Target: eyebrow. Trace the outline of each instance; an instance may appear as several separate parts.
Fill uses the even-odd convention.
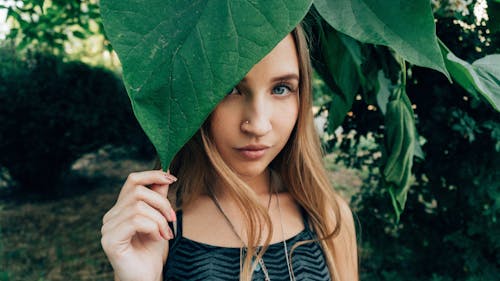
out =
[[[284,81],[291,80],[295,80],[299,81],[299,75],[295,73],[291,73],[275,77],[271,79],[271,82]],[[246,78],[245,76],[240,82],[241,83],[247,83]]]

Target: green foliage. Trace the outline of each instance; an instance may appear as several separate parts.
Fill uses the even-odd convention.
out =
[[[471,64],[457,57],[441,42],[440,43],[443,55],[446,59],[446,65],[450,72],[454,80],[476,98],[480,97],[484,99],[489,103],[498,111],[500,111],[500,54],[486,56],[475,61]]]
[[[16,41],[16,47],[19,52],[28,49],[34,49],[60,55],[65,53],[65,45],[70,39],[75,38],[83,39],[95,34],[101,34],[103,33],[98,4],[96,0],[54,0],[50,1],[30,0],[24,0],[21,7],[16,6],[8,7],[8,18],[14,22],[13,30],[6,37]]]
[[[431,73],[422,69],[413,69],[413,79],[420,81],[407,89],[416,104],[419,118],[418,129],[426,141],[424,149],[427,153],[425,160],[415,164],[416,186],[409,193],[405,214],[398,225],[389,219],[390,210],[381,211],[387,190],[378,186],[366,186],[361,197],[363,210],[357,213],[362,221],[365,252],[365,275],[367,280],[495,280],[499,273],[500,263],[498,258],[500,233],[497,224],[499,212],[500,175],[498,171],[500,155],[495,147],[499,137],[493,137],[493,125],[497,131],[500,127],[499,116],[485,104],[474,107],[472,103],[461,99],[467,92],[441,78],[426,79]],[[423,91],[430,96],[422,96]],[[374,213],[374,208],[378,208],[378,212]],[[428,257],[433,257],[430,263]]]
[[[332,28],[322,20],[315,16],[315,20],[319,28],[313,31],[318,34],[320,45],[315,48],[313,54],[315,67],[332,91],[329,95],[331,99],[328,105],[329,110],[328,119],[329,128],[336,128],[341,124],[345,116],[352,106],[355,96],[360,86],[360,80],[364,77],[361,73],[361,48],[357,41],[339,32]]]
[[[380,185],[383,178],[376,166],[382,165],[380,156],[382,135],[378,133],[357,134],[348,129],[336,139],[335,146],[330,147],[337,156],[337,160],[344,166],[357,168],[365,184],[351,200],[351,205],[359,221],[359,241],[361,261],[361,280],[449,280],[464,281],[479,280],[494,281],[500,273],[500,260],[498,254],[500,250],[500,230],[497,225],[500,212],[500,175],[498,171],[500,164],[500,151],[496,148],[500,139],[494,132],[500,130],[500,120],[496,112],[484,104],[476,105],[462,98],[468,94],[457,85],[450,85],[446,79],[433,75],[428,69],[412,68],[413,75],[409,82],[408,93],[416,105],[418,117],[417,127],[425,140],[424,149],[427,153],[425,161],[417,161],[414,166],[415,176],[410,179],[413,188],[409,190],[404,214],[398,223],[387,200],[390,191],[387,185]],[[356,131],[377,130],[377,126],[372,126],[380,112],[366,111],[364,101],[354,101],[354,115],[343,123],[344,128],[354,127],[353,122],[357,125]]]
[[[402,5],[401,1],[347,0],[331,1],[319,0],[275,2],[269,1],[232,1],[222,0],[200,1],[128,1],[102,0],[102,12],[111,40],[123,63],[125,84],[131,99],[135,115],[158,151],[164,167],[168,167],[171,157],[199,127],[210,112],[231,87],[288,32],[304,18],[313,2],[312,39],[321,49],[312,51],[316,58],[315,67],[330,88],[331,98],[321,108],[329,112],[328,132],[332,133],[341,122],[359,94],[372,107],[378,105],[384,111],[390,94],[401,87],[400,72],[407,72],[393,58],[402,58],[412,64],[435,69],[447,75],[450,70],[455,79],[474,95],[478,94],[498,108],[498,65],[490,64],[485,68],[485,60],[497,62],[496,56],[488,57],[469,66],[463,61],[439,49],[430,1],[426,0],[411,1]],[[98,17],[98,7],[95,1],[34,1],[26,1],[22,9],[11,8],[8,14],[20,27],[10,35],[28,42],[45,42],[62,50],[63,43],[69,36],[81,38],[93,32],[103,32]],[[401,167],[384,172],[385,183],[392,183],[392,198],[399,215],[409,188],[407,180],[392,181],[396,178],[407,179],[411,176],[412,153],[399,154],[399,150],[387,146],[385,160],[396,159],[393,163],[380,163],[385,167]],[[414,132],[414,122],[402,122],[386,116],[387,140],[398,138],[391,132]],[[422,155],[418,147],[409,147],[414,141],[404,143],[401,150]],[[450,10],[440,0],[431,5],[439,4],[438,13]],[[491,6],[491,16],[495,16],[497,1],[488,1]],[[460,20],[468,20],[463,11]],[[90,23],[97,24],[98,28],[93,30]],[[16,33],[22,32],[25,36],[17,37]]]
[[[138,148],[147,147],[147,141],[133,117],[127,96],[120,80],[112,73],[103,69],[89,67],[77,62],[66,63],[56,57],[37,53],[28,56],[24,61],[16,57],[14,51],[10,52],[4,49],[0,57],[2,66],[0,73],[0,153],[0,164],[7,168],[13,180],[21,190],[35,192],[49,197],[59,192],[57,183],[61,176],[68,174],[71,164],[83,154],[94,150],[106,144],[136,144]]]
[[[179,148],[191,137],[211,111],[229,89],[240,80],[251,67],[257,62],[308,13],[312,1],[288,1],[284,3],[257,1],[250,4],[245,1],[171,2],[117,1],[110,0],[101,2],[101,9],[108,35],[122,61],[126,87],[131,98],[135,115],[156,148],[165,169]],[[402,8],[397,1],[376,2],[356,0],[329,2],[317,0],[314,5],[322,19],[312,22],[321,26],[318,40],[322,46],[322,56],[326,61],[326,71],[319,72],[331,87],[334,94],[329,109],[336,114],[329,120],[339,123],[353,102],[357,89],[362,85],[364,94],[375,91],[379,86],[370,82],[377,72],[371,67],[365,76],[361,64],[365,62],[361,57],[361,45],[349,36],[366,43],[374,43],[388,46],[402,57],[415,64],[430,67],[447,74],[437,42],[429,1],[415,1]],[[407,163],[396,162],[406,167],[386,174],[400,173],[397,177],[409,178],[412,157],[404,157]],[[406,181],[396,183],[395,189],[404,191],[409,190]],[[398,192],[399,206],[404,205],[404,195]],[[413,127],[405,128],[398,131],[414,131]],[[390,154],[388,159],[402,159]],[[408,126],[407,122],[400,122],[398,126]],[[414,148],[403,148],[408,151]],[[325,21],[332,27],[326,26]]]
[[[488,7],[488,17],[489,15],[488,28],[489,28],[491,32],[500,32],[500,1],[496,0],[489,0],[487,1]]]
[[[345,132],[326,144],[327,148],[339,155],[338,160],[346,166],[358,168],[365,184],[352,200],[352,206],[360,222],[361,280],[444,280],[448,281],[497,280],[500,275],[500,229],[497,224],[500,213],[500,145],[500,115],[486,100],[476,98],[457,83],[451,84],[444,78],[427,69],[410,66],[406,90],[415,108],[415,119],[419,134],[418,142],[426,153],[424,160],[418,158],[413,164],[414,175],[409,180],[413,187],[408,191],[405,212],[398,223],[386,201],[390,191],[389,186],[381,184],[383,170],[374,169],[374,163],[383,166],[383,159],[379,157],[382,141],[381,119],[386,110],[367,110],[366,101],[355,99],[352,112],[342,125]],[[488,54],[484,52],[478,53],[466,43],[456,42],[459,36],[474,36],[448,20],[439,18],[437,27],[441,38],[456,53],[473,61]],[[489,49],[490,54],[500,52],[498,45]],[[390,84],[390,80],[381,74],[379,81]],[[368,146],[365,139],[371,135],[375,137]],[[384,94],[390,97],[391,90]]]
[[[439,70],[448,75],[449,70],[452,74],[454,79],[474,95],[478,93],[495,108],[497,108],[500,89],[499,71],[500,65],[497,61],[497,55],[492,55],[477,61],[473,66],[447,52],[440,53],[428,1],[414,1],[403,7],[390,1],[381,2],[361,0],[344,1],[315,1],[314,6],[325,21],[335,29],[323,25],[321,20],[316,20],[317,29],[313,34],[318,34],[319,48],[313,54],[316,69],[333,91],[327,94],[333,97],[321,110],[328,111],[328,131],[333,133],[351,107],[356,95],[361,95],[370,106],[378,105],[384,115],[385,137],[384,157],[380,164],[384,169],[382,183],[387,186],[398,218],[403,210],[409,188],[414,155],[423,158],[424,154],[417,142],[418,135],[413,114],[412,104],[405,93],[406,84],[399,77],[406,74],[405,63],[394,63],[402,58],[414,64]],[[393,102],[387,111],[388,99],[398,92],[402,92],[405,98]],[[346,44],[341,32],[346,33],[353,42]],[[366,43],[382,44],[389,47],[374,46]],[[442,48],[446,49],[445,45],[440,42]],[[443,56],[447,60],[444,66]],[[355,41],[352,37],[362,42]]]
[[[165,171],[175,154],[198,129],[208,115],[229,90],[243,78],[245,74],[298,24],[308,11],[312,1],[254,1],[250,3],[246,1],[141,1],[103,0],[100,5],[107,33],[122,62],[125,83],[132,102],[134,112],[144,130],[155,146]]]
[[[437,16],[437,34],[442,41],[441,52],[435,47],[434,21],[430,15],[429,1],[415,1],[402,4],[398,1],[343,0],[339,1],[314,1],[314,6],[324,18],[315,14],[311,19],[313,63],[326,84],[314,85],[324,92],[314,94],[321,113],[329,111],[327,133],[333,134],[341,122],[345,135],[340,134],[323,144],[344,166],[358,168],[365,184],[351,202],[361,224],[361,280],[418,280],[449,281],[496,280],[500,274],[500,231],[498,224],[500,205],[500,156],[500,121],[498,113],[498,56],[500,43],[498,33],[498,0],[488,0],[490,21],[476,25],[472,16],[459,16],[463,24],[472,28],[462,29],[452,22],[456,19]],[[173,141],[183,142],[177,133],[194,130],[223,94],[275,43],[298,22],[305,13],[310,1],[295,10],[280,9],[275,1],[258,2],[262,16],[246,12],[230,17],[228,11],[240,10],[242,1],[212,1],[175,1],[175,6],[158,1],[132,1],[140,6],[130,6],[131,1],[117,1],[103,10],[115,16],[117,49],[134,46],[133,52],[120,54],[129,66],[125,66],[126,83],[133,93],[144,91],[145,100],[161,93],[171,93],[170,100],[159,100],[180,122],[165,128],[165,135],[173,138],[160,145],[174,154]],[[24,175],[33,180],[26,185],[28,189],[58,177],[50,174],[62,173],[77,156],[103,144],[99,139],[122,141],[128,128],[113,129],[133,124],[131,117],[121,117],[128,103],[118,81],[107,72],[91,71],[79,64],[65,64],[58,59],[29,55],[25,61],[6,55],[2,57],[0,72],[0,116],[2,125],[0,139],[0,164],[7,166],[17,181]],[[34,16],[48,9],[48,1],[25,1],[25,10],[11,10],[9,14],[19,25],[10,36],[27,41],[17,47],[35,45],[60,51],[67,36],[81,37],[86,35],[70,17],[81,15],[75,7],[66,16],[65,3],[75,6],[82,1],[52,1],[50,16],[40,21]],[[276,28],[281,31],[257,53],[248,52],[258,40],[268,38]],[[414,65],[429,67],[449,73],[457,83],[452,85],[441,75]],[[398,223],[388,199],[391,195],[398,215],[404,205],[407,211]],[[412,155],[422,155],[418,145],[423,145],[427,158],[414,161]],[[403,57],[412,64],[405,69],[395,58]],[[222,9],[210,8],[220,3],[228,4]],[[298,16],[290,21],[286,16],[291,13]],[[177,17],[158,17],[170,12]],[[68,36],[64,26],[74,28]],[[196,98],[207,98],[210,103],[200,102]],[[199,120],[187,126],[184,120]],[[172,7],[168,11],[160,9],[161,5]],[[32,19],[22,18],[21,13],[30,15]],[[406,84],[401,77],[405,73],[408,79]],[[164,115],[157,114],[154,118],[164,119]],[[264,26],[247,28],[247,24]],[[150,28],[156,21],[157,29]],[[164,32],[175,32],[173,37]]]
[[[426,0],[408,1],[403,4],[398,1],[352,0],[339,0],[335,1],[321,0],[316,0],[314,4],[320,14],[333,28],[362,42],[388,46],[406,60],[414,64],[434,69],[448,75],[437,42],[430,1]]]
[[[385,116],[385,147],[387,151],[388,158],[385,163],[383,173],[384,179],[389,186],[389,191],[398,219],[404,208],[408,191],[410,186],[410,179],[413,162],[413,158],[415,153],[414,149],[416,145],[415,120],[411,103],[404,88],[397,88],[391,95],[387,104]]]

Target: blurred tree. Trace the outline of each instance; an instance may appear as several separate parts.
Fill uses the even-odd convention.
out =
[[[6,39],[14,41],[18,53],[25,54],[27,50],[50,53],[71,60],[79,60],[92,65],[102,65],[112,68],[119,68],[119,62],[116,57],[111,46],[105,36],[97,0],[26,0],[22,1],[15,1],[16,5],[3,6],[8,9],[7,20],[11,27]]]
[[[111,71],[101,68],[94,68],[80,62],[65,62],[60,58],[49,54],[29,53],[23,60],[17,57],[14,50],[10,51],[5,48],[0,50],[0,93],[0,162],[9,172],[12,185],[25,194],[37,194],[49,198],[63,193],[72,194],[68,187],[59,185],[60,177],[69,174],[72,163],[84,154],[95,151],[105,145],[128,146],[131,153],[135,150],[145,158],[153,157],[154,151],[133,115],[130,103],[121,80]]]

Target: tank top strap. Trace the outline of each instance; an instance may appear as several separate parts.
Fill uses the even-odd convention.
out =
[[[300,211],[302,216],[304,226],[306,231],[311,232],[311,228],[309,222],[308,215],[306,211],[303,207],[300,207]]]
[[[176,216],[177,220],[176,221],[175,228],[173,229],[174,235],[174,237],[181,236],[182,236],[182,209],[180,209],[176,211]]]

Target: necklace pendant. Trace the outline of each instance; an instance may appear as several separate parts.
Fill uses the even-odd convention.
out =
[[[257,263],[257,264],[254,271],[257,272],[259,272],[261,270],[261,266],[260,263]]]

